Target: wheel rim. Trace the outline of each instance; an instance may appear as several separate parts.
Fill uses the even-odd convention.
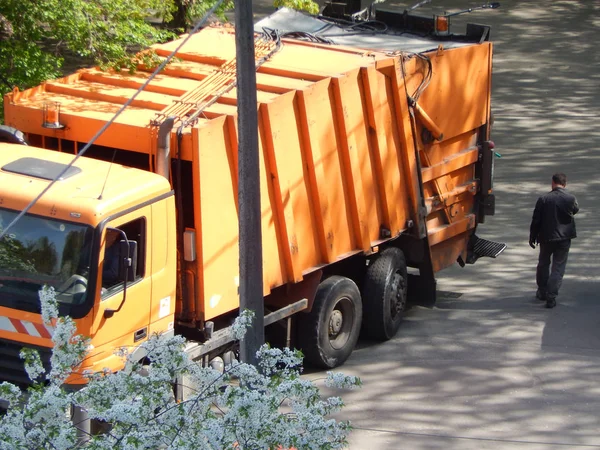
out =
[[[390,307],[390,313],[392,318],[394,319],[398,316],[404,311],[406,302],[406,296],[404,295],[405,285],[404,278],[400,272],[401,271],[397,271],[392,275],[392,279],[390,285],[391,290]]]
[[[344,297],[338,300],[329,316],[328,327],[328,335],[331,346],[336,350],[343,348],[349,339],[354,320],[354,311],[351,299]]]

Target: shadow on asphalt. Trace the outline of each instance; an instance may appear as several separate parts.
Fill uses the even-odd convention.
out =
[[[467,440],[499,441],[507,444],[538,443],[537,448],[600,445],[598,413],[600,406],[600,305],[598,301],[600,263],[597,190],[600,186],[600,55],[595,44],[600,33],[600,3],[581,0],[553,2],[503,0],[501,10],[466,17],[471,21],[491,24],[495,47],[492,103],[495,119],[493,138],[502,157],[495,162],[496,215],[478,228],[480,237],[508,243],[508,249],[496,260],[482,259],[473,266],[453,267],[438,274],[438,301],[433,309],[414,306],[409,310],[397,338],[382,344],[362,340],[341,371],[362,377],[365,390],[342,394],[347,405],[340,417],[351,420],[360,430],[351,441],[356,449],[379,436],[373,430],[386,430],[385,448],[402,448],[400,444],[409,434],[443,436],[449,439],[424,439],[420,448],[465,449]],[[559,170],[569,177],[568,187],[578,198],[581,210],[576,219],[579,236],[573,243],[557,307],[548,311],[535,297],[535,268],[538,252],[528,247],[529,224],[536,197],[550,190],[550,176]],[[450,1],[443,4],[448,9],[472,6],[472,2]],[[509,448],[500,443],[496,448]]]
[[[477,229],[480,237],[508,243],[508,248],[497,260],[481,259],[473,266],[450,268],[438,274],[438,301],[434,307],[411,306],[397,337],[383,344],[362,340],[341,371],[362,377],[365,386],[361,390],[342,393],[346,406],[338,417],[351,420],[357,429],[351,439],[351,448],[399,448],[410,439],[412,449],[522,448],[535,449],[599,445],[597,412],[600,408],[600,360],[600,307],[597,303],[600,231],[595,213],[600,167],[600,88],[600,55],[596,43],[600,30],[600,2],[578,0],[550,2],[507,0],[498,10],[469,14],[453,19],[453,25],[461,27],[466,21],[492,24],[492,39],[495,45],[492,104],[495,121],[492,138],[501,157],[495,161],[496,214]],[[535,298],[535,268],[538,252],[528,248],[529,223],[536,198],[550,189],[550,176],[560,170],[569,176],[568,188],[578,197],[581,210],[577,217],[578,239],[573,242],[566,274],[556,308],[549,310]],[[422,14],[468,8],[474,2],[450,0],[424,6]],[[256,20],[273,11],[270,0],[253,1]],[[417,2],[386,2],[383,6],[403,9]],[[307,378],[322,379],[323,372],[306,369]],[[340,393],[323,389],[326,396]]]

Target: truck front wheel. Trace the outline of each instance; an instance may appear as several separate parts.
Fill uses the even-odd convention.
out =
[[[406,306],[407,296],[407,268],[404,254],[399,248],[388,248],[381,253],[368,267],[363,288],[364,309],[363,332],[371,338],[383,341],[388,340],[395,336],[400,326]]]
[[[319,285],[311,311],[305,314],[299,314],[298,321],[298,340],[306,361],[312,365],[320,368],[329,369],[339,366],[345,362],[352,352],[359,337],[362,318],[362,303],[359,289],[353,281],[347,278],[339,276],[332,276],[324,281]]]

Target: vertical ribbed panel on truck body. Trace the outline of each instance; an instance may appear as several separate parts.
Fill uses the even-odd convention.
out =
[[[473,146],[478,127],[487,121],[489,110],[489,77],[490,45],[475,45],[430,55],[434,64],[433,80],[419,101],[449,138],[426,146],[414,135],[406,98],[422,80],[422,66],[413,58],[402,63],[402,55],[389,56],[380,53],[284,40],[282,47],[257,72],[260,175],[265,295],[281,284],[301,281],[305,274],[358,252],[368,252],[381,242],[381,228],[388,230],[393,238],[406,229],[408,221],[417,222],[421,193],[430,200],[427,221],[431,239],[438,245],[449,245],[435,269],[440,269],[457,256],[456,244],[445,239],[465,241],[473,205],[473,195],[459,186],[474,182],[473,161],[462,158],[449,174],[444,171],[444,160]],[[237,112],[235,88],[206,109],[195,124],[184,129],[180,157],[191,164],[193,192],[184,208],[193,210],[198,260],[185,268],[194,278],[196,318],[206,320],[238,308]],[[24,92],[7,95],[6,123],[28,133],[86,143],[149,76],[144,69],[134,74],[106,72],[88,68],[73,75]],[[236,55],[233,30],[225,28],[207,28],[194,35],[174,60],[96,142],[100,145],[154,156],[156,149],[156,129],[150,123],[158,114]],[[45,101],[60,101],[64,131],[41,128],[42,106]],[[435,197],[449,192],[461,201],[449,223],[446,209],[433,206]],[[166,57],[181,41],[155,46],[159,54]],[[423,187],[419,186],[418,162],[430,177]],[[172,149],[177,148],[175,130],[172,135]]]

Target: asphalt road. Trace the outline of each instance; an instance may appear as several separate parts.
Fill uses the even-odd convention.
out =
[[[495,187],[497,198],[496,215],[479,228],[479,236],[508,243],[508,249],[497,260],[482,259],[473,266],[446,269],[438,275],[438,300],[435,308],[411,307],[397,337],[384,344],[362,342],[340,371],[362,377],[363,389],[342,393],[346,406],[338,418],[350,420],[355,428],[350,439],[350,449],[531,449],[600,448],[600,314],[598,273],[600,268],[600,230],[598,226],[596,189],[600,184],[600,53],[597,48],[600,32],[600,0],[567,0],[547,2],[527,0],[508,0],[499,9],[471,13],[462,19],[493,25],[492,38],[495,44],[493,86],[494,140],[503,158],[496,160]],[[550,176],[557,171],[565,171],[569,180],[568,187],[578,198],[581,210],[577,217],[578,238],[573,243],[565,277],[556,308],[547,311],[534,297],[537,252],[528,247],[528,228],[536,198],[550,189]],[[459,10],[479,4],[466,0],[434,1],[424,11]],[[257,17],[269,12],[269,1],[254,1]],[[396,4],[403,10],[409,2]]]

